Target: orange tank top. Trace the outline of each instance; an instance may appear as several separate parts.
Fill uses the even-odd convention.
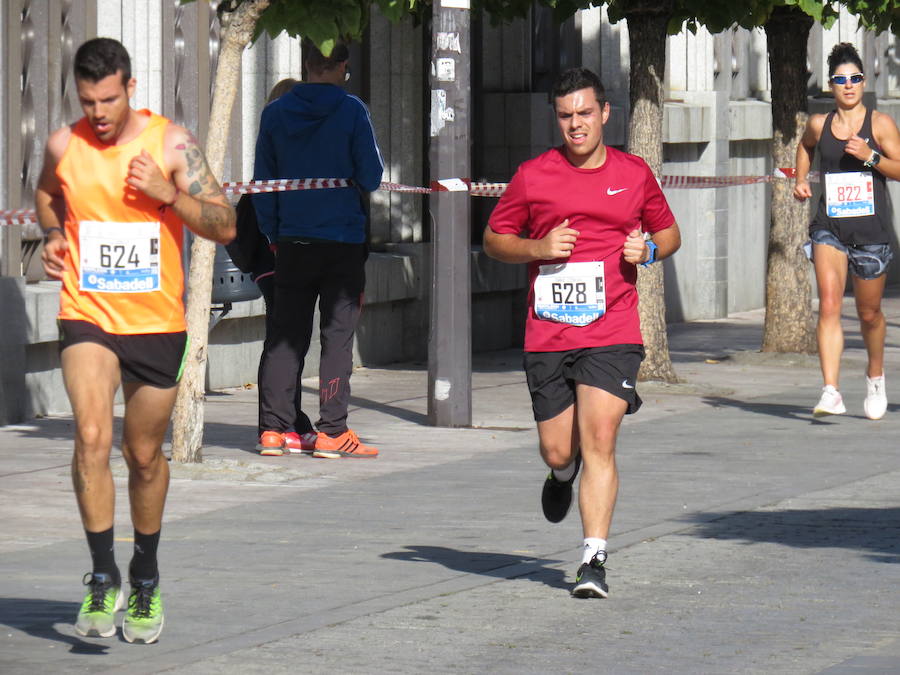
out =
[[[76,123],[68,145],[57,167],[56,174],[61,183],[66,205],[65,233],[69,246],[65,261],[62,283],[60,319],[86,320],[111,334],[178,333],[186,328],[183,303],[184,279],[182,264],[183,223],[170,209],[159,210],[161,204],[126,183],[129,162],[144,149],[149,153],[168,179],[164,158],[164,136],[169,120],[145,109],[138,113],[150,117],[147,126],[136,138],[122,145],[107,145],[99,142],[85,117]]]

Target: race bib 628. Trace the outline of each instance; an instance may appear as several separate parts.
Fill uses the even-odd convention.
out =
[[[604,262],[580,262],[576,263],[550,264],[540,266],[538,275],[534,283],[534,310],[538,318],[571,325],[582,326],[589,324],[598,319],[605,313],[605,295]]]

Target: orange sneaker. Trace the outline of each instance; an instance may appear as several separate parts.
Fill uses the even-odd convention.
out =
[[[316,446],[312,456],[320,458],[339,458],[343,457],[362,458],[376,458],[379,451],[375,448],[362,444],[353,430],[349,429],[335,438],[319,431],[316,441]]]
[[[280,456],[285,454],[284,447],[284,435],[278,432],[272,431],[265,431],[261,434],[259,442],[255,448],[262,456]]]
[[[284,448],[291,453],[302,454],[312,454],[316,446],[317,434],[314,430],[300,434],[293,432],[287,432],[283,434],[284,440]]]

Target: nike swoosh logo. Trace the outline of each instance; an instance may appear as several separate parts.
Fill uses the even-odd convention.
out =
[[[614,190],[610,188],[607,188],[607,195],[612,196],[613,196],[622,192],[626,191],[628,188],[623,188]]]
[[[622,380],[622,387],[628,389],[634,389],[634,385],[629,385],[627,379]]]

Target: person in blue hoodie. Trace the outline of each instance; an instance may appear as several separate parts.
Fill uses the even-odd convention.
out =
[[[225,247],[233,263],[256,283],[264,299],[266,335],[260,360],[261,365],[270,346],[269,339],[273,335],[275,255],[268,241],[260,232],[251,194],[243,194],[235,206],[237,217],[237,237]],[[294,431],[285,433],[282,448],[276,446],[259,448],[260,452],[270,455],[295,454],[311,454],[314,449],[317,435],[312,422],[300,407],[300,389],[299,384],[296,390],[296,418],[294,424]],[[272,88],[266,100],[267,105],[288,92],[299,82],[293,78],[285,78],[276,83]],[[263,430],[260,426],[256,432],[258,438]]]
[[[321,351],[319,372],[320,392],[318,429],[312,456],[327,458],[374,458],[379,450],[362,443],[347,423],[354,332],[360,313],[365,282],[365,262],[367,255],[367,216],[364,206],[365,196],[379,187],[383,170],[383,163],[367,108],[360,99],[345,92],[341,86],[349,79],[349,53],[345,45],[337,44],[328,58],[314,47],[304,48],[307,79],[264,108],[257,141],[254,174],[255,180],[319,178],[350,179],[349,187],[291,191],[254,195],[253,202],[260,229],[275,249],[275,310],[272,335],[260,367],[260,436],[257,448],[261,454],[283,455],[286,434],[294,432],[296,384],[311,342],[315,304],[319,302]]]

